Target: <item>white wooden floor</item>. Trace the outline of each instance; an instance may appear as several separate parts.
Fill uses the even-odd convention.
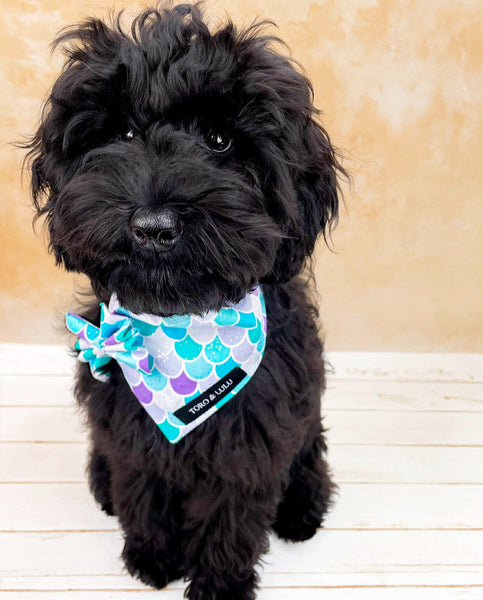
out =
[[[339,353],[330,356],[335,369],[325,399],[331,461],[341,493],[324,529],[311,541],[298,545],[287,545],[274,538],[262,575],[259,600],[375,600],[483,598],[483,355]],[[71,361],[62,348],[4,345],[0,347],[0,453],[0,567],[4,600],[42,599],[115,600],[154,598],[156,593],[164,600],[182,600],[184,583],[174,582],[167,591],[154,592],[124,573],[119,556],[123,544],[116,520],[100,512],[88,493],[84,473],[86,445],[78,414],[74,411],[71,390]]]

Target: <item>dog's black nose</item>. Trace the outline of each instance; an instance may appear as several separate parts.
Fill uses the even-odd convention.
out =
[[[182,223],[178,215],[172,210],[168,208],[154,209],[141,208],[136,211],[130,220],[129,227],[131,234],[136,242],[143,248],[160,252],[169,250],[173,247],[180,237],[182,232]]]

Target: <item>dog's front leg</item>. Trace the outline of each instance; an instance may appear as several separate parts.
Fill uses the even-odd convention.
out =
[[[327,449],[323,435],[319,434],[311,441],[307,442],[306,446],[295,458],[291,466],[289,483],[284,492],[282,500],[278,507],[276,520],[273,525],[274,532],[282,539],[293,541],[303,541],[312,537],[323,522],[324,517],[330,506],[336,487],[331,480],[329,468],[323,454]]]
[[[138,578],[145,584],[158,589],[163,588],[171,581],[182,577],[180,546],[180,513],[181,502],[175,490],[169,489],[165,482],[158,477],[132,471],[119,474],[113,472],[113,495],[117,513],[125,535],[125,542],[122,557],[130,574]]]
[[[186,575],[191,582],[187,591],[188,600],[253,600],[256,596],[256,590],[258,578],[255,568],[262,554],[268,550],[268,530],[276,509],[276,504],[267,490],[259,490],[248,493],[235,488],[224,487],[202,497],[198,496],[187,509],[188,524],[193,525],[186,537],[185,557]]]

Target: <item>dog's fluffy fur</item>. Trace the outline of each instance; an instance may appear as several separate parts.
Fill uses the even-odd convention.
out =
[[[87,273],[96,297],[84,312],[86,318],[99,323],[99,301],[107,302],[113,291],[130,311],[160,314],[202,313],[241,299],[258,281],[263,285],[268,309],[268,337],[264,359],[249,384],[227,405],[176,445],[170,445],[133,395],[114,361],[110,365],[111,378],[106,384],[93,379],[86,364],[78,367],[76,397],[87,415],[92,443],[88,472],[92,494],[107,513],[117,515],[126,537],[122,556],[129,572],[156,589],[181,576],[190,581],[186,596],[191,600],[247,600],[255,598],[257,564],[267,547],[271,527],[282,538],[295,541],[308,539],[315,534],[329,505],[333,488],[323,454],[326,449],[320,415],[320,398],[325,382],[323,348],[317,332],[317,310],[309,298],[307,282],[299,276],[320,232],[328,232],[338,213],[337,174],[343,172],[326,132],[317,122],[311,85],[292,60],[274,50],[281,41],[264,33],[264,22],[239,31],[231,22],[211,33],[198,6],[159,6],[141,13],[126,33],[118,16],[107,23],[94,18],[60,32],[53,45],[63,47],[68,59],[52,89],[37,131],[28,144],[34,202],[39,215],[45,215],[55,258],[69,270]],[[159,253],[138,246],[129,231],[129,220],[138,207],[168,206],[183,221],[183,234],[171,251]],[[224,152],[215,152],[206,137],[214,131],[232,142]]]

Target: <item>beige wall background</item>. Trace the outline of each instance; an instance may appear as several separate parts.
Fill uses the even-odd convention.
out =
[[[279,32],[314,83],[317,106],[324,111],[324,124],[346,156],[345,166],[354,174],[354,188],[347,191],[339,227],[333,235],[334,254],[319,245],[315,268],[329,350],[483,351],[483,250],[482,229],[483,221],[481,145],[483,134],[481,111],[483,89],[482,0],[297,0],[206,0],[206,11],[216,19],[228,14],[237,22],[247,24],[256,16],[269,17],[279,24]],[[20,185],[21,152],[7,144],[34,130],[42,101],[59,67],[59,58],[50,60],[48,44],[58,29],[85,16],[106,14],[108,8],[123,8],[121,3],[68,0],[2,0],[0,22],[0,183],[2,192],[0,230],[1,293],[0,306],[0,342],[62,343],[62,313],[69,307],[73,288],[81,279],[55,269],[42,236],[33,234],[27,184]],[[132,10],[147,6],[148,2],[127,2]]]

